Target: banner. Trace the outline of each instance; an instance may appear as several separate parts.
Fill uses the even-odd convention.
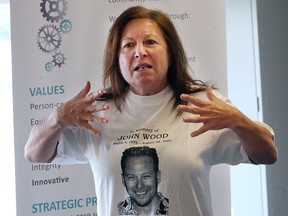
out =
[[[163,10],[175,24],[186,50],[189,63],[192,69],[194,78],[215,83],[223,94],[227,96],[226,54],[225,1],[203,0],[104,0],[100,1],[88,0],[77,1],[67,0],[43,0],[39,1],[31,0],[21,1],[11,0],[13,80],[16,174],[17,210],[17,216],[47,216],[51,215],[72,216],[96,216],[97,199],[95,195],[93,178],[89,165],[74,165],[64,166],[49,164],[32,164],[24,160],[24,147],[32,127],[45,121],[50,113],[81,90],[88,79],[92,84],[92,90],[96,90],[102,87],[102,59],[107,36],[112,23],[121,12],[131,6],[140,5],[150,8],[155,8]],[[217,171],[213,171],[211,178],[213,202],[218,204],[213,205],[215,216],[225,216],[230,214],[229,167],[216,167]],[[225,187],[218,191],[220,185]],[[226,186],[221,182],[227,182]],[[221,195],[221,201],[217,198]]]

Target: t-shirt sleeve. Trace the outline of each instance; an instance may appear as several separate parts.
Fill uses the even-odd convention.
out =
[[[232,130],[228,129],[224,129],[219,132],[218,143],[214,146],[213,155],[213,159],[212,164],[214,165],[222,163],[225,163],[231,165],[236,165],[242,163],[251,163],[251,162],[246,152],[242,146],[238,137]]]
[[[65,165],[63,164],[83,164],[88,163],[88,160],[84,153],[86,148],[87,148],[87,132],[80,128],[76,128],[70,127],[64,130],[60,136],[57,148],[57,153],[52,163]]]
[[[238,137],[232,130],[228,129],[224,129],[219,132],[219,138],[217,144],[214,148],[213,155],[213,159],[212,163],[214,164],[225,163],[232,165],[236,165],[240,163],[252,163],[252,162],[246,152],[242,146]],[[269,130],[272,136],[273,135],[274,137],[274,132],[272,128],[268,125],[262,122],[257,121],[253,121],[257,124]],[[232,106],[234,106],[231,102],[229,98],[223,97],[219,92],[215,91],[214,90],[214,94],[221,99],[227,103]]]

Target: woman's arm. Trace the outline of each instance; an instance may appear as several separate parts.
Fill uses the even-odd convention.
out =
[[[105,93],[104,89],[97,92],[88,94],[90,90],[90,82],[87,82],[85,86],[77,95],[54,111],[44,123],[34,126],[31,131],[27,142],[25,146],[25,157],[28,161],[33,162],[51,162],[56,155],[57,146],[59,138],[64,128],[71,126],[74,127],[84,127],[97,135],[102,133],[90,123],[94,121],[99,122],[106,123],[109,121],[105,118],[100,118],[92,113],[97,112],[102,110],[106,110],[109,108],[108,104],[103,103],[99,104],[93,104],[99,97]]]
[[[271,164],[276,162],[277,158],[277,148],[274,142],[274,138],[268,129],[256,123],[251,120],[236,108],[223,101],[214,95],[211,88],[209,87],[206,92],[209,101],[204,101],[186,94],[181,94],[181,99],[190,103],[192,105],[178,105],[177,110],[197,115],[195,117],[183,118],[184,122],[193,123],[203,123],[203,126],[196,131],[192,132],[190,136],[197,136],[209,130],[217,130],[227,128],[229,128],[237,134],[243,147],[247,153],[252,162],[258,164]]]
[[[58,140],[62,131],[64,128],[57,124],[57,121],[54,116],[54,112],[53,112],[46,121],[41,124],[34,126],[31,131],[27,142],[25,146],[25,159],[31,162],[51,162],[54,158],[56,154]]]
[[[263,126],[252,121],[243,114],[239,113],[239,117],[244,116],[238,120],[237,124],[231,129],[237,134],[241,141],[243,147],[247,153],[251,161],[256,164],[272,164],[276,162],[278,154],[276,146],[274,142],[274,137],[268,129]]]

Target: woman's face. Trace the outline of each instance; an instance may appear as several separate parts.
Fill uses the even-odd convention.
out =
[[[139,95],[152,95],[157,93],[164,89],[168,84],[167,75],[169,64],[169,56],[166,42],[161,31],[154,21],[149,19],[136,19],[131,21],[125,26],[120,43],[119,62],[121,72],[124,78],[129,85],[132,92]]]

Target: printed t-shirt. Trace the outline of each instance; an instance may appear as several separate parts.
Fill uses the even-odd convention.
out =
[[[140,96],[129,92],[122,107],[122,112],[118,111],[112,101],[108,101],[111,109],[94,114],[107,117],[110,121],[106,124],[94,124],[102,132],[102,136],[97,136],[83,128],[66,128],[61,136],[57,150],[57,155],[53,162],[62,164],[89,163],[94,177],[97,200],[97,211],[99,216],[113,216],[118,215],[118,204],[129,197],[122,183],[122,172],[120,164],[123,151],[131,146],[148,146],[156,149],[159,159],[159,168],[161,172],[161,181],[158,186],[158,191],[169,200],[169,210],[168,215],[184,216],[188,215],[199,216],[212,216],[212,212],[209,181],[209,175],[211,166],[222,163],[233,164],[250,163],[248,156],[243,149],[237,136],[229,129],[210,131],[196,137],[191,137],[190,133],[200,127],[201,123],[183,123],[183,117],[192,115],[185,113],[180,116],[174,106],[174,94],[170,87],[155,95],[149,96]],[[192,95],[204,100],[208,100],[204,91]],[[214,92],[219,96],[221,94]]]

